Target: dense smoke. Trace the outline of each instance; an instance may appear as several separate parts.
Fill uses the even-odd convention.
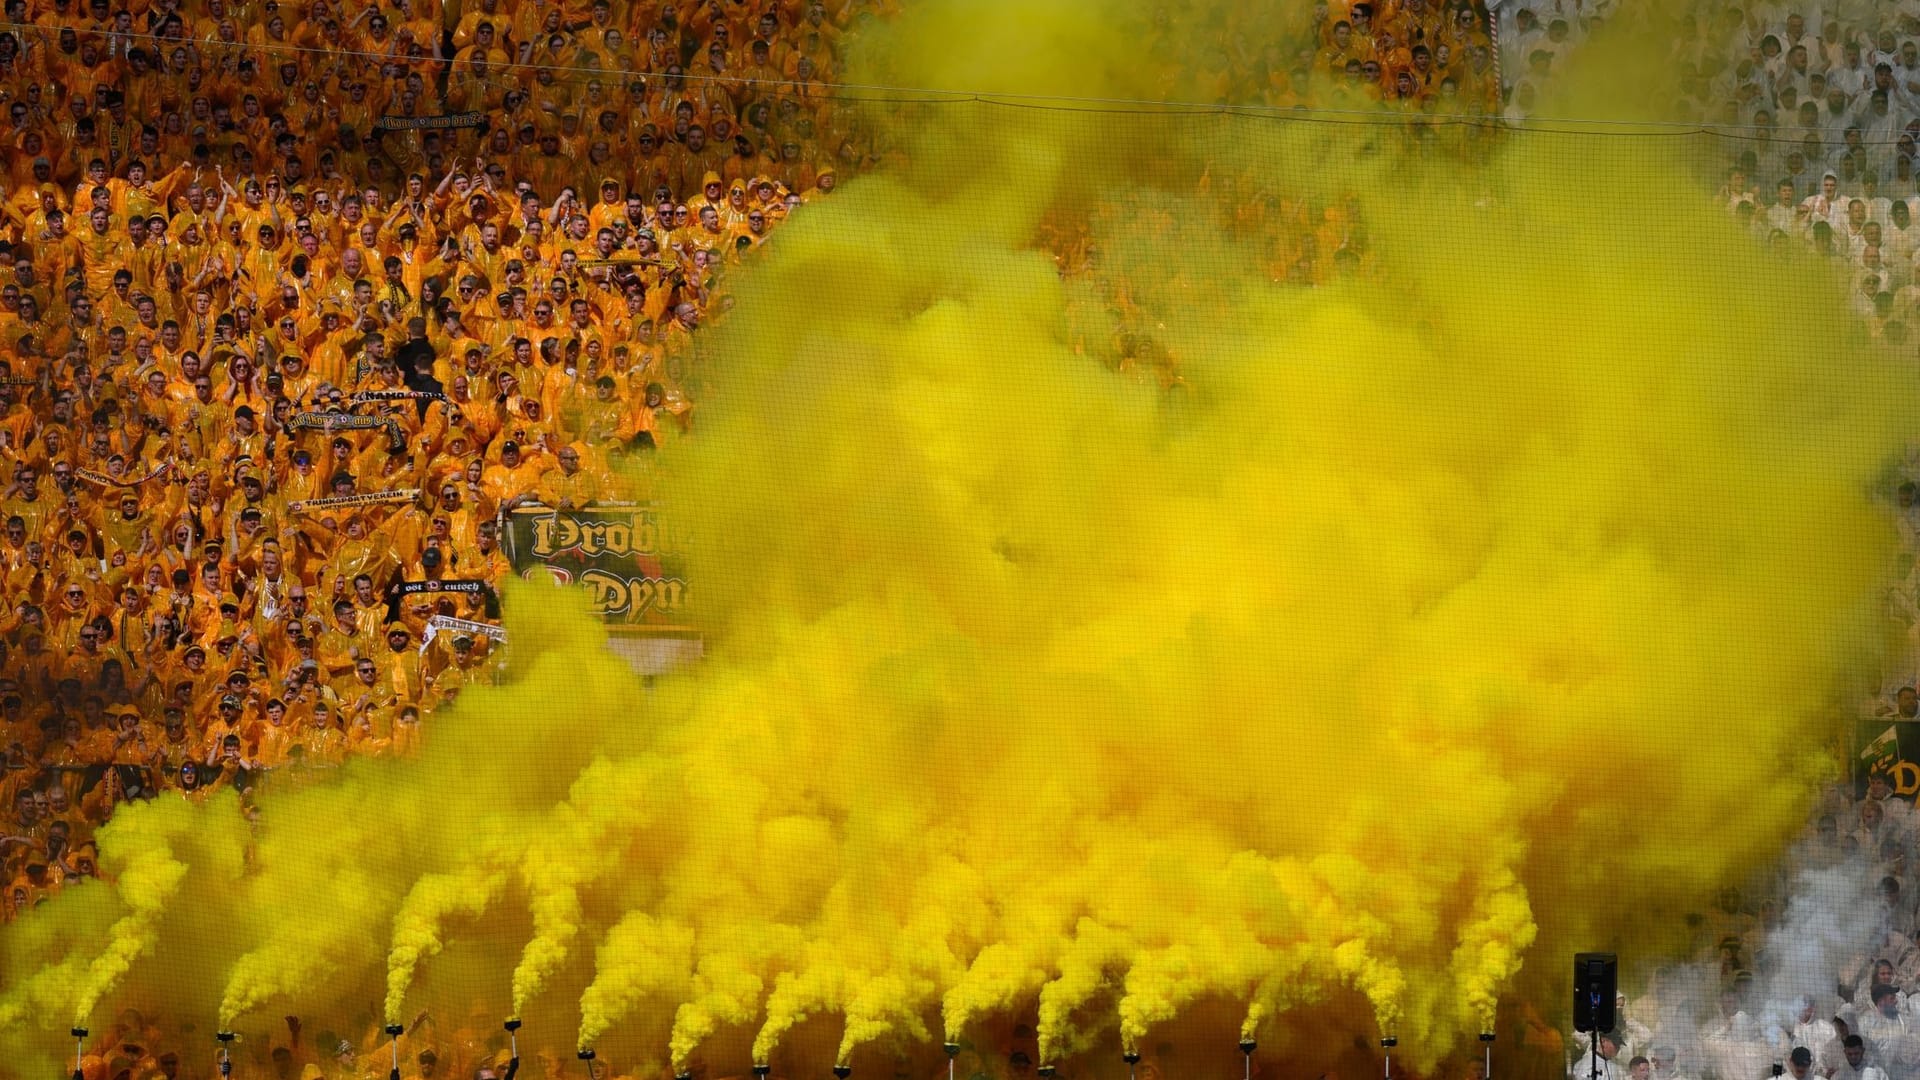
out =
[[[1685,943],[1678,916],[1780,849],[1833,765],[1814,747],[1845,679],[1881,647],[1875,602],[1895,541],[1870,487],[1898,445],[1896,407],[1914,388],[1859,337],[1841,304],[1687,197],[1679,152],[1639,142],[1406,135],[1400,127],[939,101],[875,104],[872,121],[903,159],[804,209],[734,284],[734,306],[701,349],[711,387],[697,430],[660,462],[662,498],[698,543],[689,564],[712,637],[702,666],[643,689],[577,606],[524,589],[508,595],[514,679],[435,716],[419,759],[365,761],[265,797],[252,836],[229,799],[132,807],[100,835],[110,883],[74,888],[0,937],[0,1056],[53,1062],[68,1026],[132,1004],[239,1031],[258,1054],[291,1011],[361,1039],[383,1020],[524,1016],[527,1045],[562,1055],[589,1043],[623,1069],[770,1064],[790,1076],[848,1063],[936,1060],[943,1036],[991,1050],[1028,1023],[1043,1061],[1188,1041],[1318,1060],[1391,1032],[1421,1070],[1471,1043],[1519,993],[1558,1002],[1562,953],[1591,946],[1662,952]],[[865,83],[1123,98],[1152,93],[1135,5],[931,0],[863,41]],[[1352,273],[1284,286],[1258,219],[1309,210],[1348,237]],[[1094,267],[1063,281],[1056,257]]]

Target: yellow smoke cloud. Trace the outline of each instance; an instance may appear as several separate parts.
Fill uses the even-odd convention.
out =
[[[180,826],[217,823],[230,804],[134,806],[102,841],[117,885],[78,887],[5,932],[0,1055],[51,1062],[76,1011],[161,1003],[202,1027],[214,1015],[261,1045],[286,1011],[360,1038],[384,1016],[523,1015],[529,1046],[736,1069],[750,1059],[790,1072],[932,1054],[933,1033],[990,1047],[1014,1021],[1034,1024],[1043,1059],[1251,1036],[1308,1059],[1390,1032],[1422,1070],[1488,1028],[1517,994],[1560,1001],[1556,958],[1597,943],[1644,955],[1676,945],[1678,918],[1726,878],[1775,854],[1832,764],[1815,749],[1846,681],[1882,647],[1876,598],[1895,544],[1871,489],[1901,441],[1895,406],[1914,391],[1802,263],[1763,256],[1712,208],[1687,202],[1691,148],[1669,141],[1514,135],[1470,167],[1459,130],[1415,138],[1399,127],[944,102],[877,107],[869,124],[904,157],[800,212],[732,283],[734,307],[700,335],[709,384],[697,436],[662,453],[662,496],[690,536],[710,655],[697,670],[642,687],[566,593],[511,591],[512,677],[435,717],[418,761],[367,761],[268,793],[243,871]],[[1121,97],[1150,91],[1139,6],[1002,0],[930,0],[857,44],[862,82]],[[1297,243],[1344,242],[1357,272],[1288,285]],[[1067,247],[1094,268],[1063,283],[1054,256]],[[1305,217],[1284,243],[1262,223]]]

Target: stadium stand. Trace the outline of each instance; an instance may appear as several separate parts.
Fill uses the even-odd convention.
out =
[[[868,154],[827,95],[842,34],[886,4],[543,3],[235,4],[14,2],[0,24],[0,83],[10,149],[0,222],[0,447],[5,464],[0,561],[7,603],[0,635],[0,795],[11,817],[0,844],[7,919],[95,870],[92,832],[120,802],[163,790],[250,789],[275,769],[330,767],[349,755],[406,749],[426,735],[432,710],[499,666],[491,638],[465,629],[435,635],[435,618],[485,622],[504,574],[496,514],[530,502],[562,508],[633,497],[622,462],[692,430],[699,375],[687,342],[714,305],[718,278]]]

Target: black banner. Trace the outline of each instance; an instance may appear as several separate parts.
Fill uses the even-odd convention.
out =
[[[544,575],[561,582],[588,589],[592,604],[609,622],[660,629],[684,628],[690,617],[689,585],[679,572],[679,557],[685,546],[663,526],[651,505],[601,505],[566,511],[539,506],[521,506],[503,516],[501,531],[507,555],[516,572],[527,579]]]
[[[427,580],[395,582],[388,588],[389,621],[399,619],[402,598],[410,596],[450,593],[482,597],[484,609],[489,618],[499,618],[499,605],[497,595],[487,582],[475,579],[456,580]]]
[[[440,130],[466,128],[480,128],[489,126],[484,112],[475,112],[419,117],[411,117],[399,115],[385,115],[375,119],[372,126],[375,131],[413,130]]]
[[[390,416],[359,415],[336,412],[303,412],[293,417],[285,428],[291,432],[314,430],[329,432],[348,430],[383,430],[389,438],[389,452],[398,452],[406,447],[406,440],[398,421]]]

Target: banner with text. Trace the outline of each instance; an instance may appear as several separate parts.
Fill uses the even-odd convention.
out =
[[[651,505],[599,504],[572,510],[525,504],[501,515],[505,551],[516,573],[525,578],[547,577],[587,589],[593,606],[611,623],[662,631],[690,629],[690,593],[679,567],[682,545]]]
[[[1869,777],[1876,772],[1885,774],[1894,793],[1911,799],[1920,794],[1920,720],[1893,716],[1878,716],[1859,720],[1855,729],[1855,744],[1858,748],[1851,771],[1856,796],[1865,796]]]

